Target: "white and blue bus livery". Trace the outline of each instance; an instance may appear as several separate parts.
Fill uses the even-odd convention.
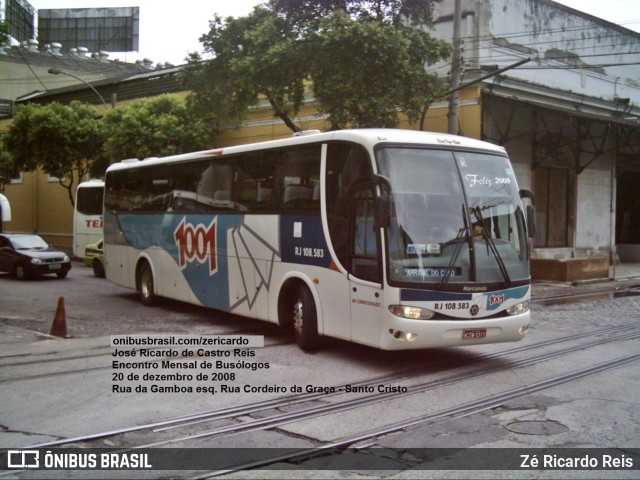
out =
[[[106,174],[104,220],[106,276],[110,281],[139,291],[143,303],[152,304],[161,296],[272,322],[294,329],[297,341],[305,351],[317,348],[319,337],[329,336],[385,349],[409,349],[517,341],[523,338],[529,326],[530,271],[527,220],[513,170],[504,148],[472,139],[435,133],[386,129],[365,129],[306,134],[287,139],[139,161],[126,161],[110,166]]]

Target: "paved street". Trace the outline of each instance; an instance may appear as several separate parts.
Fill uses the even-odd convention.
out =
[[[513,478],[637,478],[637,470],[605,471],[505,471],[501,470],[432,472],[415,448],[639,448],[640,377],[637,367],[640,310],[639,281],[633,277],[623,281],[581,285],[541,284],[534,286],[533,325],[524,341],[514,344],[492,345],[426,351],[386,352],[332,340],[318,354],[305,354],[274,326],[166,300],[156,309],[141,306],[135,293],[93,277],[91,270],[76,263],[68,279],[44,278],[22,283],[7,275],[0,275],[0,340],[2,351],[0,358],[0,446],[5,449],[71,442],[74,446],[123,448],[156,444],[192,447],[316,448],[341,439],[354,445],[382,447],[396,453],[411,449],[411,455],[399,455],[390,471],[359,470],[351,463],[338,474],[327,471],[322,459],[310,459],[301,464],[304,476],[316,478],[442,478]],[[265,347],[235,353],[223,361],[243,365],[239,368],[197,368],[114,369],[113,361],[132,362],[131,358],[114,357],[110,335],[119,334],[235,334],[264,336]],[[165,373],[194,374],[193,381],[176,384],[194,388],[193,394],[151,390],[154,382],[130,381],[130,375]],[[216,415],[205,424],[180,424],[176,432],[159,433],[144,426],[198,412]],[[50,338],[48,333],[60,295],[65,297],[68,339]],[[227,476],[241,478],[279,478],[283,471],[241,471]],[[224,380],[206,383],[195,378],[196,373],[212,373],[225,374]],[[52,472],[33,471],[16,474],[19,478],[50,478]],[[569,293],[601,293],[578,301],[561,299]],[[244,406],[244,413],[219,417],[217,411]],[[390,396],[379,396],[378,388],[396,389]],[[215,387],[215,394],[194,390],[202,386]],[[80,478],[87,472],[77,471],[59,475]],[[118,431],[91,441],[85,436]],[[161,478],[160,473],[142,475],[138,478]],[[179,348],[178,361],[189,360]],[[321,391],[309,394],[307,386],[316,387]],[[348,393],[358,385],[363,385],[357,393]],[[151,362],[163,359],[137,357]],[[114,385],[122,386],[123,393],[114,390]]]

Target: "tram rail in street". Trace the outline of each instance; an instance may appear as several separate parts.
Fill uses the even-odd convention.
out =
[[[298,421],[365,406],[463,382],[481,376],[537,364],[579,351],[614,342],[633,340],[640,338],[640,322],[629,325],[610,327],[566,336],[537,343],[479,355],[476,360],[488,361],[514,356],[521,353],[554,346],[573,341],[610,334],[615,335],[520,359],[516,359],[499,365],[485,365],[434,380],[419,381],[421,377],[436,373],[446,366],[443,362],[436,364],[427,372],[404,370],[381,376],[363,379],[349,385],[358,386],[380,383],[402,383],[407,391],[387,393],[375,393],[347,400],[314,405],[293,412],[246,420],[248,416],[269,410],[280,409],[305,402],[322,399],[326,400],[344,393],[345,384],[334,385],[335,393],[324,393],[318,392],[289,395],[268,400],[172,418],[152,423],[32,445],[24,448],[39,448],[58,447],[72,444],[85,443],[89,446],[97,440],[145,430],[155,433],[159,433],[223,419],[234,419],[239,423],[186,435],[182,435],[142,445],[126,445],[130,448],[149,448],[208,437],[217,437],[251,431],[277,428]],[[410,382],[417,379],[417,383]]]

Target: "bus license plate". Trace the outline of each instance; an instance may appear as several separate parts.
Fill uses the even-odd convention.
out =
[[[467,329],[463,330],[462,337],[462,339],[478,339],[485,338],[486,336],[486,329],[482,328],[484,329]]]
[[[50,270],[57,270],[61,269],[61,265],[59,264],[50,264],[49,267]]]

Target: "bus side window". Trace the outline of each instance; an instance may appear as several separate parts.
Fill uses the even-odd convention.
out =
[[[208,211],[229,208],[231,196],[231,192],[233,176],[233,169],[226,159],[224,160],[214,160],[203,169],[198,175],[196,180],[195,197],[197,203],[204,206]]]
[[[271,196],[269,192],[272,190],[274,173],[274,165],[273,156],[267,152],[256,154],[249,154],[237,160],[234,166],[234,172],[232,194],[232,199],[234,202],[234,208],[238,208],[242,211],[250,213],[255,212],[262,212],[271,209]]]
[[[280,201],[280,210],[288,212],[320,213],[320,207],[319,184],[320,174],[321,150],[318,145],[291,148],[278,153],[278,174],[277,189]]]

